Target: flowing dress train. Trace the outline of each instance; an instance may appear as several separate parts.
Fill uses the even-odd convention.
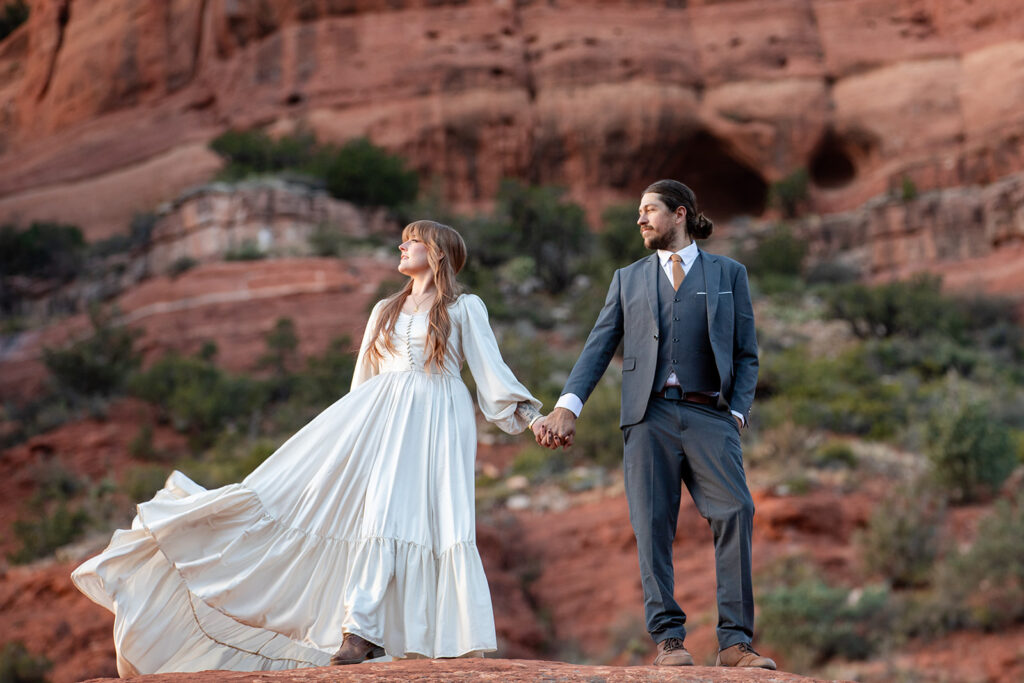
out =
[[[347,631],[382,645],[390,656],[454,657],[495,650],[496,642],[489,590],[475,543],[474,467],[477,433],[472,399],[459,374],[465,360],[477,385],[478,404],[485,418],[509,434],[527,428],[516,409],[521,401],[540,405],[515,378],[501,358],[481,299],[465,293],[450,306],[452,325],[445,368],[428,371],[424,367],[428,314],[400,314],[392,338],[398,351],[375,365],[365,357],[382,304],[375,306],[363,339],[350,392],[303,427],[242,482],[207,491],[176,470],[152,500],[139,505],[131,529],[116,531],[107,549],[72,572],[78,589],[115,614],[114,637],[120,675],[199,670],[273,670],[326,665]]]

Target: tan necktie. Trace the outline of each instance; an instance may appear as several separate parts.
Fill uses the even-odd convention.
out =
[[[669,257],[672,262],[672,271],[673,287],[677,292],[684,279],[685,273],[681,265],[681,257],[677,254],[673,254]]]

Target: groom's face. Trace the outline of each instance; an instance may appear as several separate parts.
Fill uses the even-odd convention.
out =
[[[686,245],[685,232],[685,207],[680,207],[674,212],[670,211],[657,193],[647,193],[642,196],[639,208],[639,217],[637,223],[640,227],[645,247],[652,250],[663,249],[673,251],[677,251]]]

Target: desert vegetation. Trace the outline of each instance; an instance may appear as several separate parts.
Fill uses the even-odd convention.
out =
[[[347,200],[359,205],[392,207],[397,208],[416,199],[419,183],[415,171],[406,169],[403,158],[388,153],[365,138],[357,138],[339,146],[319,143],[312,134],[301,132],[274,138],[259,129],[229,131],[212,140],[210,147],[228,162],[220,175],[221,179],[231,181],[257,175],[283,174],[304,177],[319,183],[334,197]]]

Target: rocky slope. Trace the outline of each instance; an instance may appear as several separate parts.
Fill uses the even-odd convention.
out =
[[[1014,0],[843,0],[734,0],[726,2],[434,2],[414,0],[387,3],[323,0],[169,0],[157,3],[30,0],[31,19],[0,44],[0,216],[10,219],[55,218],[79,223],[94,238],[122,231],[133,212],[147,210],[209,176],[219,163],[204,143],[230,126],[307,127],[329,141],[364,135],[406,157],[423,176],[439,176],[447,196],[465,207],[489,200],[503,175],[570,186],[574,197],[595,206],[634,193],[657,176],[682,177],[694,186],[714,216],[763,211],[768,185],[801,166],[811,170],[813,208],[823,211],[849,209],[910,179],[919,189],[988,183],[1024,167],[1024,6]]]
[[[837,262],[852,268],[868,281],[903,279],[920,272],[931,272],[942,276],[945,289],[968,294],[981,293],[1008,298],[1017,302],[1024,314],[1024,174],[1013,174],[986,186],[968,186],[932,191],[913,198],[879,197],[852,211],[812,217],[798,222],[797,232],[809,243],[809,263]]]
[[[353,259],[315,258],[211,263],[200,265],[179,276],[156,276],[107,302],[121,312],[123,322],[142,332],[137,345],[150,361],[171,350],[195,354],[207,340],[218,345],[218,363],[231,371],[252,370],[265,347],[264,338],[280,317],[289,317],[296,323],[302,356],[322,352],[332,338],[346,335],[357,347],[379,284],[393,276],[396,258],[367,256]],[[58,346],[90,333],[88,315],[80,313],[35,329],[30,329],[7,337],[0,356],[3,380],[0,384],[0,397],[29,396],[36,392],[45,378],[41,349]]]
[[[142,344],[150,360],[169,350],[195,352],[205,340],[217,342],[224,365],[233,370],[249,369],[262,349],[263,337],[279,316],[292,317],[299,330],[303,355],[321,351],[333,336],[346,335],[357,341],[365,322],[364,315],[382,282],[395,278],[394,260],[385,246],[378,253],[344,258],[287,258],[310,252],[310,237],[319,225],[328,224],[341,235],[394,240],[399,228],[382,213],[364,211],[304,187],[273,181],[207,186],[177,197],[157,221],[150,244],[119,259],[106,276],[87,277],[26,302],[27,318],[43,321],[26,331],[8,335],[0,343],[0,398],[33,394],[43,382],[42,348],[62,344],[86,332],[88,324],[85,313],[57,319],[49,312],[70,301],[81,312],[90,300],[105,299],[123,314],[125,322],[143,331]],[[1024,173],[1015,173],[989,185],[939,189],[909,199],[884,195],[854,210],[807,218],[796,223],[796,231],[809,244],[809,265],[837,262],[871,280],[899,279],[924,270],[942,275],[946,289],[966,293],[979,292],[1015,300],[1024,313]],[[711,251],[732,250],[772,223],[763,220],[753,224],[733,224],[717,230]],[[223,262],[218,259],[248,243],[276,258],[268,261]],[[200,265],[180,275],[168,274],[183,257]]]

